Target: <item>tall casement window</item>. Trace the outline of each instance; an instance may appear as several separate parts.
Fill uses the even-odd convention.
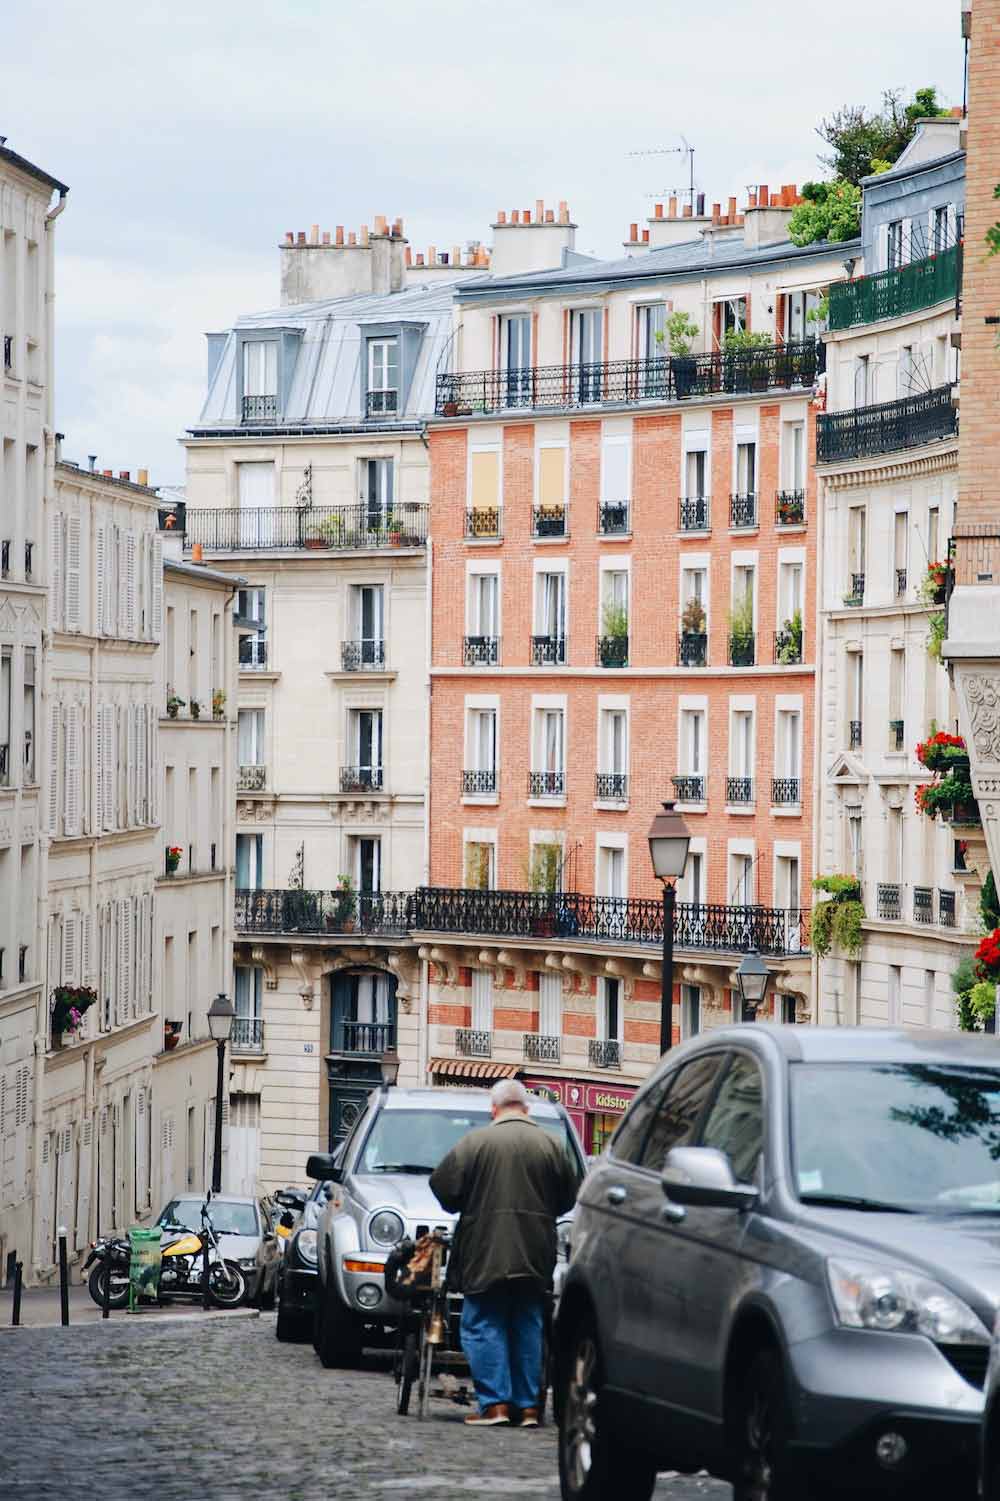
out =
[[[500,318],[500,349],[501,369],[505,376],[503,388],[507,406],[532,405],[532,380],[531,317],[527,313]]]
[[[382,742],[382,711],[378,709],[355,709],[350,711],[349,722],[349,733],[352,764],[345,768],[342,778],[348,784],[341,790],[369,789],[381,790],[383,786]]]
[[[775,862],[775,902],[778,907],[793,910],[799,908],[801,895],[800,882],[800,860],[799,855],[777,855]]]
[[[887,226],[886,238],[887,254],[887,269],[896,269],[903,265],[905,257],[904,234],[903,220],[891,221]]]
[[[0,785],[7,786],[12,785],[11,737],[12,731],[12,674],[13,660],[12,647],[5,646],[0,649]]]
[[[638,307],[636,312],[638,335],[638,354],[640,359],[647,361],[660,361],[669,354],[665,343],[666,305],[661,302]]]
[[[245,618],[255,622],[256,630],[254,634],[239,637],[239,661],[241,669],[264,668],[267,662],[265,604],[265,589],[257,587],[238,590],[238,613]]]
[[[398,340],[394,338],[369,338],[367,350],[367,411],[369,416],[395,415],[399,409],[399,357]]]
[[[529,795],[535,797],[563,797],[565,793],[565,764],[564,711],[557,708],[544,708],[535,710],[533,754],[533,769],[529,777]]]
[[[500,627],[499,622],[499,576],[495,571],[469,574],[467,593],[467,632],[464,651],[466,666],[495,666],[499,664]]]
[[[468,744],[464,791],[468,795],[494,795],[497,790],[497,716],[495,708],[474,708],[468,712],[467,736]]]
[[[862,506],[850,507],[848,519],[848,556],[851,590],[852,597],[862,598],[864,593],[866,568],[866,508]]]
[[[683,875],[677,883],[677,899],[694,907],[698,907],[705,903],[705,857],[703,851],[692,848],[689,852],[688,861]]]
[[[36,717],[36,654],[34,648],[25,648],[24,655],[23,707],[22,722],[23,744],[22,749],[23,785],[32,785],[36,780],[37,748]]]
[[[753,803],[755,796],[753,777],[754,767],[754,715],[752,710],[736,710],[731,714],[730,731],[730,773],[727,786],[727,804],[740,805]]]
[[[481,890],[494,890],[496,885],[496,847],[494,841],[474,839],[465,842],[465,884],[467,888]]]
[[[699,986],[693,985],[682,985],[681,990],[681,1017],[682,1035],[685,1039],[697,1036],[701,1030],[701,990]]]
[[[598,846],[598,869],[599,895],[616,900],[627,897],[628,882],[625,850],[619,847]]]
[[[933,561],[938,561],[940,556],[939,551],[940,513],[939,507],[933,506],[928,508],[928,523],[927,527],[928,547],[928,560]]]
[[[259,834],[241,834],[236,834],[236,887],[243,890],[261,889],[263,885],[263,836]]]
[[[385,658],[384,643],[384,620],[383,609],[384,593],[382,585],[361,585],[352,587],[352,644],[355,649],[356,661],[355,665],[374,668],[384,665]]]
[[[536,574],[535,609],[535,627],[532,658],[534,665],[564,665],[566,660],[566,575],[562,572],[546,572]]]
[[[861,805],[851,804],[845,807],[845,851],[846,867],[849,873],[863,880],[863,848],[862,827],[863,811]]]
[[[562,978],[560,974],[547,973],[541,972],[538,977],[539,1015],[538,1031],[541,1036],[560,1039],[562,1032],[562,1015],[563,999]]]
[[[239,522],[239,543],[241,547],[254,548],[273,545],[275,538],[275,464],[267,462],[239,462],[237,466]]]
[[[751,854],[739,853],[730,855],[730,882],[731,904],[739,906],[748,906],[754,904],[754,858]]]
[[[618,977],[599,977],[598,985],[597,1029],[599,1040],[622,1043],[624,1015],[621,981]]]
[[[385,528],[392,508],[394,495],[394,462],[392,458],[369,458],[360,460],[361,500],[364,511],[364,525],[367,530],[381,530]]]
[[[782,459],[784,471],[784,489],[794,492],[804,492],[806,479],[806,435],[804,422],[796,421],[783,424],[782,437]]]
[[[258,1036],[260,1022],[263,1012],[264,971],[262,967],[236,965],[234,969],[234,1003],[236,1015],[232,1040],[238,1045],[247,1046],[259,1045]]]
[[[599,799],[623,802],[628,798],[628,758],[627,713],[625,709],[602,709],[600,713],[599,736],[599,768],[597,776],[597,795]]]
[[[907,511],[899,511],[894,514],[893,521],[893,594],[897,599],[902,597],[907,593],[908,547],[909,519]]]
[[[685,497],[690,500],[703,498],[707,495],[708,465],[708,456],[706,448],[697,448],[688,451],[685,456]]]
[[[603,313],[602,309],[578,309],[571,312],[571,357],[574,374],[575,397],[582,402],[596,402],[601,400],[602,390],[602,333]]]
[[[747,326],[747,298],[743,296],[721,300],[714,305],[714,322],[717,348],[724,347],[727,334],[738,334],[744,332]]]
[[[253,768],[264,766],[266,761],[264,737],[265,731],[265,711],[261,709],[239,709],[237,719],[237,735],[238,759],[240,767]]]
[[[355,837],[353,841],[353,860],[355,883],[358,891],[363,895],[373,895],[381,892],[381,840],[377,837]]]
[[[682,709],[680,721],[681,739],[680,749],[683,786],[680,790],[683,801],[701,802],[705,800],[706,792],[705,780],[707,760],[706,738],[706,714],[704,709]]]
[[[821,294],[817,291],[795,291],[785,295],[785,323],[784,334],[787,342],[801,342],[817,336],[820,326],[816,318],[811,318],[810,314],[817,313],[821,300]]]
[[[266,340],[248,340],[243,343],[243,381],[242,414],[244,421],[272,420],[278,416],[277,381],[277,365],[278,345],[276,339]]]
[[[489,969],[473,969],[471,979],[471,1023],[474,1030],[490,1033],[493,1028],[493,971]]]
[[[755,441],[739,441],[736,446],[736,493],[741,496],[752,496],[756,494],[757,486],[757,445]]]

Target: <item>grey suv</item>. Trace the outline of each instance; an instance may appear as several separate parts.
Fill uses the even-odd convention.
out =
[[[822,1496],[972,1497],[990,1335],[1000,1290],[1000,1056],[995,1040],[961,1034],[755,1025],[714,1031],[669,1054],[635,1099],[601,1160],[581,1187],[556,1335],[560,1478],[564,1501],[647,1501],[658,1469],[709,1470],[733,1482],[737,1501],[799,1501]]]
[[[373,1343],[387,1328],[394,1327],[404,1309],[386,1293],[384,1267],[390,1251],[405,1235],[414,1238],[437,1225],[452,1226],[455,1217],[445,1213],[429,1188],[429,1175],[455,1143],[470,1130],[490,1123],[490,1096],[484,1089],[449,1088],[374,1089],[343,1148],[334,1157],[316,1153],[307,1160],[308,1176],[333,1182],[332,1194],[317,1226],[316,1241],[319,1281],[315,1304],[314,1345],[324,1367],[354,1363],[364,1342]],[[533,1098],[530,1117],[564,1144],[582,1177],[585,1167],[580,1143],[564,1107]],[[569,1219],[558,1228],[564,1257],[568,1247]]]

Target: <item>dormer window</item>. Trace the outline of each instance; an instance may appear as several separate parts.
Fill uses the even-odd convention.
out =
[[[248,340],[243,343],[243,382],[242,415],[243,421],[275,420],[278,415],[278,345],[276,340]]]
[[[395,415],[400,407],[399,346],[397,338],[370,338],[368,346],[367,415],[372,416]]]

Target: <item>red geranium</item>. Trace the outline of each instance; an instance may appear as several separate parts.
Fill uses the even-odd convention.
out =
[[[982,977],[988,979],[996,978],[1000,973],[1000,928],[996,928],[992,933],[984,937],[980,942],[975,952],[975,960]]]
[[[950,748],[966,751],[966,744],[963,737],[952,735],[946,732],[940,731],[916,746],[916,755],[921,764],[927,765],[934,757],[935,751]]]

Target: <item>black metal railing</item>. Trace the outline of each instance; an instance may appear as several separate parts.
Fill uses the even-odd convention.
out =
[[[23,983],[28,979],[30,967],[29,960],[29,946],[21,943],[18,950],[18,982]]]
[[[901,888],[899,884],[893,883],[879,883],[877,887],[877,915],[880,920],[891,921],[899,921],[901,914]]]
[[[499,507],[479,507],[465,510],[465,538],[478,539],[499,540],[501,533],[501,513]]]
[[[33,557],[34,545],[31,541],[25,543],[24,563],[25,579],[31,582],[33,574]]]
[[[754,794],[753,779],[749,777],[737,777],[729,776],[726,783],[726,803],[732,805],[751,804],[754,800]]]
[[[955,244],[932,255],[870,275],[836,283],[830,287],[828,321],[830,330],[840,330],[862,324],[898,316],[931,306],[940,301],[955,299],[961,280],[961,246]]]
[[[626,535],[629,530],[629,502],[624,500],[619,502],[601,502],[598,507],[598,533],[606,536],[615,535]]]
[[[707,633],[682,632],[678,637],[677,656],[677,665],[684,667],[703,667],[707,665],[708,638]]]
[[[671,778],[676,800],[685,803],[701,803],[705,801],[705,776],[700,774],[683,774]]]
[[[755,636],[740,636],[730,635],[728,657],[730,666],[739,667],[748,667],[755,665]]]
[[[622,1065],[622,1044],[616,1040],[591,1039],[588,1044],[588,1061],[592,1067],[608,1069],[620,1069]]]
[[[895,591],[897,599],[905,596],[907,589],[907,569],[898,567],[895,571]]]
[[[889,720],[889,729],[890,749],[897,751],[901,751],[904,747],[905,723],[903,720]]]
[[[933,888],[915,887],[913,893],[913,914],[914,922],[920,924],[933,924]]]
[[[596,654],[597,665],[607,668],[621,668],[627,666],[629,638],[625,636],[601,636],[597,637]]]
[[[9,743],[4,743],[0,745],[0,785],[8,785],[9,779]]]
[[[792,777],[774,777],[772,781],[772,804],[776,806],[798,805],[801,801],[801,779]]]
[[[939,922],[941,926],[954,928],[956,924],[956,897],[954,891],[946,891],[939,888],[938,896]]]
[[[565,665],[566,659],[566,640],[564,636],[533,635],[531,639],[531,663],[535,666]]]
[[[342,671],[349,672],[383,668],[385,664],[385,644],[383,640],[363,639],[362,640],[342,642],[341,655]]]
[[[817,463],[834,463],[906,449],[954,436],[957,431],[957,412],[951,399],[952,386],[947,384],[926,392],[887,402],[840,412],[822,414],[817,419]]]
[[[396,1026],[394,1021],[378,1022],[348,1020],[335,1016],[332,1029],[331,1052],[357,1055],[380,1056],[386,1052],[394,1049],[396,1045]]]
[[[336,506],[305,506],[225,508],[187,508],[184,523],[185,548],[199,542],[208,553],[246,550],[325,549],[337,551],[425,545],[427,536],[428,506],[416,502],[398,506],[393,511],[363,502]]]
[[[850,586],[844,597],[843,602],[846,607],[858,607],[863,606],[866,576],[864,572],[850,574]]]
[[[862,720],[851,720],[849,723],[849,749],[859,749],[862,745]]]
[[[463,1056],[483,1058],[490,1058],[492,1053],[492,1032],[484,1030],[468,1028],[456,1028],[455,1041],[456,1052]]]
[[[4,335],[3,340],[3,362],[5,371],[11,372],[13,364],[13,335]]]
[[[803,489],[778,491],[776,495],[775,521],[778,526],[802,526],[805,522],[805,511],[806,495]]]
[[[278,400],[276,393],[263,395],[243,395],[242,400],[242,419],[244,423],[264,421],[276,421],[279,415]]]
[[[11,545],[10,540],[3,540],[0,544],[0,578],[5,579],[9,578],[10,562],[10,549]]]
[[[237,772],[237,791],[242,792],[263,791],[266,783],[266,766],[254,764],[239,766]]]
[[[399,392],[395,389],[369,390],[366,396],[366,414],[367,418],[386,417],[395,417],[399,407]]]
[[[240,668],[246,670],[267,668],[267,642],[262,638],[242,635],[239,639],[238,659]]]
[[[499,661],[500,638],[491,636],[468,636],[464,638],[463,651],[463,658],[465,666],[497,666]]]
[[[491,795],[496,793],[497,787],[497,776],[495,768],[483,770],[462,770],[462,789],[463,795]]]
[[[559,1062],[561,1055],[561,1040],[559,1036],[551,1036],[535,1033],[524,1033],[523,1038],[523,1055],[526,1060],[534,1062]]]
[[[606,403],[623,404],[645,401],[677,401],[719,394],[736,394],[792,387],[811,388],[825,364],[825,346],[811,340],[746,350],[675,357],[523,368],[515,373],[500,369],[437,375],[436,414],[446,416],[464,416],[513,408],[568,408]]]
[[[383,791],[383,766],[356,766],[342,766],[340,773],[340,792],[373,791]]]
[[[628,796],[628,777],[626,773],[610,772],[598,772],[595,776],[595,798],[599,800],[625,802]]]
[[[730,499],[729,525],[732,530],[754,529],[758,526],[757,507],[757,497],[755,493],[731,494]]]
[[[776,665],[793,665],[800,664],[803,660],[803,633],[801,629],[794,630],[790,626],[774,632],[773,660]]]
[[[259,1052],[263,1050],[264,1021],[262,1017],[253,1017],[237,1014],[233,1020],[230,1038],[233,1053],[246,1052]]]
[[[358,893],[347,891],[237,890],[235,904],[235,930],[240,933],[309,934],[363,933],[393,936],[429,932],[477,936],[570,938],[613,943],[662,944],[663,902],[658,898],[610,898],[571,892],[541,892],[448,887],[423,887],[408,893]],[[675,942],[680,948],[735,953],[756,949],[761,953],[782,954],[807,950],[808,909],[680,903],[675,908]]]
[[[566,520],[566,511],[564,506],[534,506],[532,513],[532,533],[535,538],[542,538],[565,537],[567,533]]]
[[[706,531],[710,529],[710,498],[706,496],[685,497],[679,500],[679,530],[684,532],[691,531]]]
[[[565,795],[565,773],[561,771],[530,771],[527,776],[527,796],[534,798],[542,798],[561,797]]]

